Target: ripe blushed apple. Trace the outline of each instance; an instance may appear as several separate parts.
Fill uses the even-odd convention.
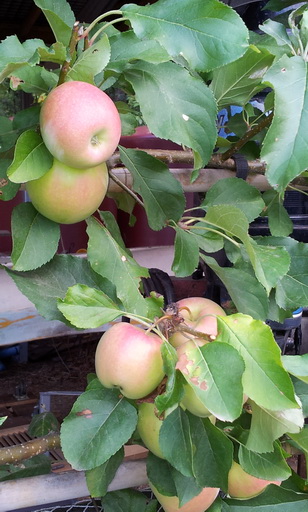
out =
[[[96,166],[107,160],[113,153],[118,145],[121,134],[121,123],[118,111],[111,98],[97,87],[88,83],[79,81],[69,81],[53,89],[43,103],[40,116],[40,127],[43,140],[47,148],[55,158],[69,166],[77,168],[87,168]]]
[[[47,173],[38,179],[27,182],[26,189],[35,208],[44,216],[56,222],[66,224],[73,224],[85,219],[97,210],[105,196],[108,185],[108,174],[106,166],[104,163],[98,166],[87,169],[74,169],[54,159],[53,165]]]
[[[231,497],[236,498],[250,498],[258,495],[270,484],[281,485],[281,481],[270,481],[258,478],[251,475],[244,471],[243,469],[237,462],[233,461],[228,477],[228,493]]]
[[[212,488],[208,487],[203,489],[200,494],[196,496],[186,503],[181,507],[179,507],[179,500],[177,496],[165,496],[158,492],[158,491],[150,481],[149,483],[152,491],[163,508],[165,512],[203,512],[207,510],[212,504],[215,500],[219,492],[219,488]]]
[[[225,316],[224,310],[216,303],[209,299],[202,297],[188,297],[180,300],[176,303],[179,309],[179,315],[184,318],[184,322],[188,327],[209,335],[214,339],[217,335],[217,316]],[[181,332],[175,332],[169,339],[170,343],[175,347],[178,347],[182,344],[188,341],[188,336]],[[195,340],[202,346],[206,341],[201,338]]]
[[[97,346],[95,356],[95,365],[97,377],[103,385],[108,388],[117,387],[125,397],[133,399],[139,399],[144,397],[151,393],[158,385],[162,380],[164,376],[163,363],[161,352],[162,339],[154,333],[146,333],[146,331],[127,322],[120,322],[115,324],[104,333]]]
[[[154,403],[142,402],[138,407],[138,418],[137,429],[140,436],[145,446],[153,453],[158,457],[165,458],[161,450],[159,443],[159,434],[163,421],[162,419],[159,419],[155,413],[155,407]]]

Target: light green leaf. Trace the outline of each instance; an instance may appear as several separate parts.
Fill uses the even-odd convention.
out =
[[[100,389],[88,390],[78,397],[69,415],[64,419],[61,429],[61,446],[67,461],[71,464],[74,469],[81,470],[87,470],[92,469],[103,464],[121,448],[129,439],[135,430],[137,422],[137,412],[135,407],[124,398],[119,398],[118,390]],[[72,437],[72,430],[74,434]]]
[[[50,168],[52,166],[53,158],[47,149],[40,135],[33,130],[27,130],[20,135],[16,144],[14,156],[14,160],[8,170],[8,175],[11,181],[18,183],[23,183],[32,180],[37,179],[45,174]]]
[[[54,34],[57,41],[62,43],[66,47],[68,46],[71,37],[73,26],[75,22],[75,17],[69,3],[65,0],[59,2],[56,0],[34,0],[34,2],[43,12]]]
[[[42,76],[42,68],[39,66],[32,66],[26,65],[14,71],[14,72],[10,77],[10,82],[12,90],[21,90],[28,93],[38,96],[48,92],[49,88]]]
[[[247,42],[248,33],[244,24],[235,11],[222,3],[212,0],[205,2],[201,0],[195,0],[192,4],[191,0],[161,0],[151,5],[143,6],[128,4],[121,9],[124,16],[128,18],[137,36],[141,39],[156,39],[168,52],[174,60],[189,64],[188,66],[199,71],[205,71],[222,66],[240,57],[244,52]],[[224,34],[223,39],[220,34]]]
[[[235,268],[221,267],[218,265],[215,259],[201,254],[202,258],[205,262],[218,276],[224,284],[228,291],[238,311],[248,315],[250,315],[257,319],[266,320],[268,316],[268,298],[264,288],[253,275],[244,270]],[[244,282],[246,286],[242,286]]]
[[[16,141],[18,135],[14,129],[13,121],[3,116],[0,116],[0,153],[1,153],[5,152],[13,147]]]
[[[292,233],[293,229],[293,223],[289,216],[287,211],[283,205],[279,194],[273,190],[264,191],[263,198],[265,201],[267,206],[266,213],[268,217],[269,228],[272,236],[288,236]]]
[[[204,219],[207,224],[211,227],[222,230],[230,237],[249,243],[249,237],[248,233],[249,223],[247,217],[240,208],[231,204],[224,203],[208,207],[206,215]]]
[[[176,235],[174,245],[174,257],[172,265],[172,269],[176,276],[183,277],[191,275],[195,270],[198,265],[199,261],[199,246],[198,241],[196,236],[193,236],[188,232],[178,227],[175,227]]]
[[[38,48],[45,45],[42,40],[36,39],[26,40],[25,42],[21,43],[16,35],[12,35],[3,40],[0,44],[0,83],[7,77],[11,75],[15,70],[28,63],[32,65],[38,64],[39,61]]]
[[[273,451],[273,442],[286,433],[290,434],[299,433],[304,425],[304,418],[301,408],[280,410],[270,410],[259,406],[252,401],[250,403],[252,410],[252,418],[251,425],[246,445],[247,449],[262,453]]]
[[[261,159],[265,161],[267,165],[266,177],[271,185],[280,192],[284,190],[290,181],[301,174],[307,167],[308,141],[304,134],[308,133],[308,118],[307,114],[308,94],[307,80],[308,68],[307,64],[301,57],[295,56],[290,58],[284,56],[272,66],[265,76],[265,81],[275,89],[275,103],[274,118],[265,138],[261,152]]]
[[[260,29],[265,33],[274,38],[276,42],[279,46],[288,46],[290,51],[291,49],[292,51],[292,47],[290,39],[287,33],[286,27],[281,23],[275,21],[271,19],[267,19],[261,26],[260,24]]]
[[[39,214],[30,202],[18,204],[14,209],[12,215],[12,227],[13,249],[11,256],[12,261],[14,265],[14,270],[24,271],[36,269],[51,260],[57,250],[60,237],[60,230],[59,225]],[[39,245],[40,251],[36,250]]]
[[[59,430],[59,422],[56,417],[52,412],[49,411],[38,414],[33,415],[31,422],[27,430],[28,434],[32,437],[39,437],[44,436],[51,432],[55,432]]]
[[[82,53],[67,73],[67,80],[77,80],[90,83],[94,85],[94,76],[103,71],[110,59],[110,46],[108,38],[105,33],[99,40]]]
[[[284,367],[290,374],[307,383],[308,385],[308,354],[302,354],[304,355],[286,356],[287,355],[282,356],[282,362]]]
[[[148,219],[149,225],[153,230],[160,230],[165,226],[167,221],[171,219],[177,222],[182,216],[185,206],[185,197],[181,185],[172,175],[164,163],[142,151],[120,147],[121,160],[131,173],[133,177],[133,187],[136,192],[140,194],[143,200]]]
[[[307,461],[308,453],[308,425],[307,425],[298,433],[288,433],[288,436],[295,442],[297,446],[305,455]]]
[[[88,329],[96,328],[114,320],[123,314],[123,313],[104,292],[84,285],[77,284],[69,288],[64,299],[59,299],[58,304],[58,308],[69,322],[73,325],[79,328]]]
[[[29,460],[24,460],[22,464],[16,464],[4,465],[0,467],[0,482],[11,480],[16,480],[20,478],[31,477],[47,474],[51,472],[51,460],[45,454],[42,454],[31,457]]]
[[[88,251],[88,259],[94,271],[113,282],[116,287],[117,295],[122,302],[124,307],[127,312],[135,313],[140,315],[147,316],[148,310],[147,302],[141,294],[139,288],[141,277],[148,277],[148,270],[137,263],[116,241],[105,227],[100,224],[93,218],[89,218],[87,232],[89,236]]]
[[[50,262],[36,270],[25,272],[17,272],[5,267],[6,272],[10,275],[21,292],[33,303],[40,314],[48,320],[59,320],[67,324],[66,318],[62,315],[57,307],[57,302],[58,298],[64,298],[68,288],[78,283],[84,284],[90,287],[103,290],[115,303],[117,300],[113,284],[93,271],[85,258],[69,255],[56,255]]]
[[[243,212],[247,218],[249,222],[252,222],[255,218],[259,216],[263,209],[265,204],[259,191],[254,187],[250,185],[244,180],[237,178],[227,178],[217,181],[206,194],[205,200],[202,202],[201,206],[208,208],[211,206],[224,205],[230,205],[234,206]]]
[[[260,50],[254,46],[250,46],[244,55],[239,59],[232,63],[213,71],[213,78],[210,87],[217,101],[219,109],[231,105],[239,105],[244,107],[255,94],[263,89],[262,79],[265,73],[273,61],[274,57],[266,50]]]
[[[155,508],[148,508],[151,504],[147,504],[147,497],[141,492],[137,490],[133,489],[125,489],[109,492],[104,496],[102,500],[102,504],[104,512],[155,512],[156,508],[157,502],[153,500],[154,505],[155,503]]]
[[[288,374],[284,369],[281,361],[280,350],[274,338],[270,327],[266,325],[262,321],[253,319],[247,315],[237,314],[224,317],[218,317],[218,335],[217,340],[231,345],[237,350],[244,360],[245,366],[245,370],[243,376],[243,383],[244,393],[259,405],[270,410],[277,411],[298,407],[294,394],[292,383]]]
[[[195,166],[198,170],[207,163],[213,152],[217,136],[216,123],[215,123],[217,108],[212,92],[200,78],[190,75],[188,71],[172,62],[166,62],[157,65],[141,61],[133,64],[124,72],[125,77],[132,85],[135,91],[137,100],[140,106],[144,120],[150,131],[157,136],[191,148],[195,154]]]
[[[280,445],[276,442],[274,445],[274,451],[260,454],[247,449],[244,445],[240,445],[238,457],[241,467],[249,474],[256,477],[271,481],[276,480],[286,480],[291,474],[291,470],[284,457]]]
[[[121,463],[124,457],[124,451],[123,447],[112,456],[103,464],[99,466],[92,469],[86,471],[86,478],[87,486],[92,497],[101,497],[106,495],[109,485],[113,479],[115,475],[117,470]]]
[[[39,47],[38,50],[39,55],[42,62],[53,62],[59,64],[63,64],[67,57],[67,49],[65,45],[64,47],[64,44],[60,42],[56,42],[49,47],[45,46],[43,47]]]
[[[185,351],[179,355],[179,359],[176,367],[183,375],[186,380],[192,388],[197,396],[209,411],[215,416],[223,421],[233,421],[239,416],[242,410],[243,398],[242,376],[244,371],[243,359],[235,349],[226,343],[206,343],[203,347],[198,347],[193,342],[185,344]],[[220,361],[228,361],[228,365],[222,365]],[[228,370],[232,366],[232,373]]]
[[[301,379],[293,377],[292,376],[292,381],[294,386],[295,392],[302,404],[303,414],[305,418],[308,418],[308,384]]]

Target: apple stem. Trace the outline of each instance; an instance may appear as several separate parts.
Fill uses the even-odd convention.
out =
[[[136,202],[144,208],[145,208],[143,201],[141,200],[137,194],[136,194],[120,180],[114,175],[110,169],[108,169],[108,172],[111,179],[120,187],[125,191],[132,197],[133,197]]]
[[[129,18],[125,17],[121,17],[107,23],[100,28],[92,37],[89,42],[90,47],[99,35],[101,33],[105,30],[110,26],[116,23],[127,20]]]
[[[184,324],[179,324],[175,329],[175,331],[180,331],[185,333],[190,334],[195,338],[200,338],[205,340],[209,342],[213,342],[213,338],[209,335],[205,333],[201,332],[189,327]]]
[[[85,31],[84,33],[84,37],[87,37],[92,29],[93,29],[95,25],[107,17],[114,15],[118,15],[122,16],[122,11],[120,10],[112,10],[102,14],[92,21]]]

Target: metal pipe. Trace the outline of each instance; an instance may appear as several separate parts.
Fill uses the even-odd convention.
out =
[[[27,507],[33,507],[66,501],[67,500],[88,497],[89,493],[87,486],[84,472],[72,470],[60,473],[52,473],[44,475],[13,480],[0,483],[0,512],[8,512]],[[138,460],[136,461],[127,461],[122,463],[108,489],[110,491],[146,485],[148,481],[146,473],[146,460]]]

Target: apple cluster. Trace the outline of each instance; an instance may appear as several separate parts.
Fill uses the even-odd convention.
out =
[[[157,388],[165,376],[161,351],[162,340],[158,335],[126,322],[120,322],[115,324],[104,333],[99,342],[96,350],[95,361],[96,374],[101,383],[108,388],[117,387],[123,396],[137,400],[138,410],[138,419],[137,430],[144,445],[157,457],[165,458],[160,445],[160,431],[164,418],[158,416],[154,402],[149,397]],[[176,304],[176,309],[183,322],[188,329],[189,335],[184,330],[175,330],[168,340],[172,346],[176,349],[178,357],[177,370],[181,371],[181,359],[186,357],[186,352],[192,344],[201,346],[217,337],[217,316],[225,316],[224,310],[216,303],[208,299],[200,297],[192,297],[180,300]],[[248,498],[258,495],[271,483],[281,485],[278,481],[272,482],[255,477],[246,473],[237,462],[233,461],[228,478],[228,492],[231,497],[240,498]],[[150,481],[151,489],[166,512],[202,512],[209,508],[219,492],[219,488],[204,488],[201,493],[179,509],[179,501],[177,497],[162,496]],[[188,383],[184,385],[184,395],[179,405],[198,417],[207,417],[215,424],[216,419],[196,395],[192,387]],[[169,414],[167,410],[164,417]]]
[[[113,154],[118,144],[121,134],[121,123],[119,114],[115,105],[108,95],[95,86],[85,82],[77,81],[70,81],[64,83],[52,90],[43,103],[40,115],[40,128],[43,142],[53,157],[52,167],[41,177],[26,184],[26,189],[35,208],[44,216],[58,223],[71,224],[83,220],[92,214],[99,207],[105,196],[108,185],[108,173],[105,161]]]

